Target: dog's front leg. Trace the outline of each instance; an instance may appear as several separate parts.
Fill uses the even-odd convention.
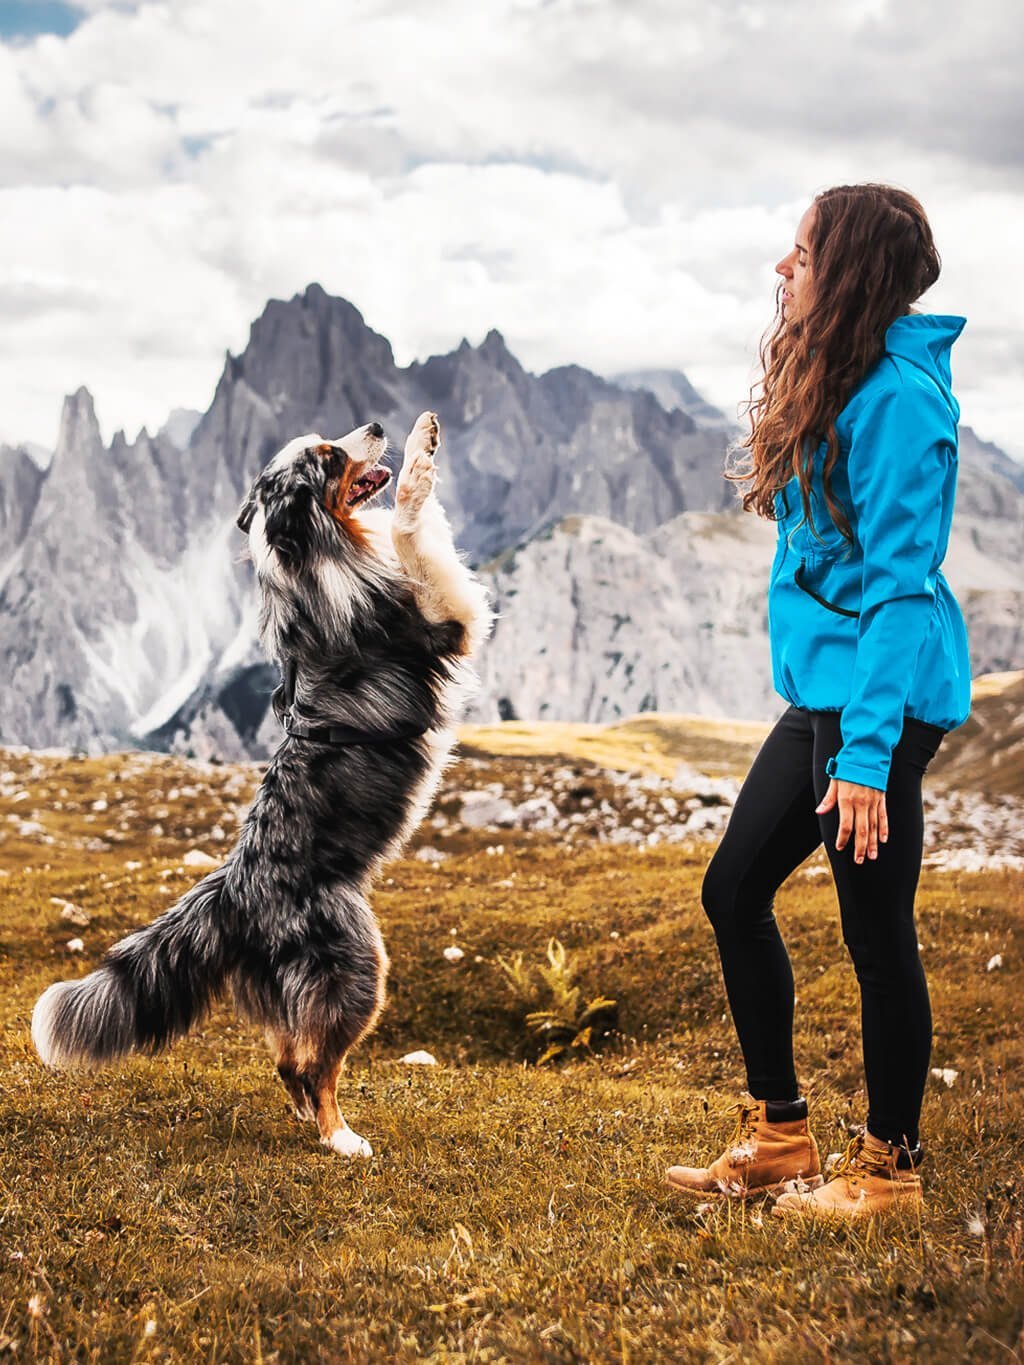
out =
[[[437,474],[434,456],[440,442],[440,427],[436,414],[427,411],[419,417],[406,443],[403,466],[397,483],[396,504],[392,522],[392,539],[400,564],[413,583],[417,603],[427,620],[437,623],[454,620],[464,628],[463,654],[470,656],[487,633],[491,619],[484,588],[459,558],[444,510],[434,494]]]

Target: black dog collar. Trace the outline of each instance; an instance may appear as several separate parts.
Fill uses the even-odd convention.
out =
[[[426,733],[428,727],[406,727],[395,730],[365,730],[345,725],[316,725],[297,718],[290,708],[284,715],[283,724],[286,734],[291,737],[316,743],[341,746],[356,745],[377,745],[416,738]]]
[[[417,738],[426,733],[430,726],[407,726],[389,730],[367,730],[352,726],[332,724],[322,725],[303,719],[296,714],[295,701],[297,678],[297,664],[292,660],[288,660],[283,679],[285,709],[281,717],[283,728],[289,737],[316,743],[341,746],[358,745],[377,745]]]

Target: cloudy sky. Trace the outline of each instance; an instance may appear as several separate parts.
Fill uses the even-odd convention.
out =
[[[881,179],[916,192],[928,211],[946,266],[925,307],[969,317],[953,358],[964,421],[1024,459],[1024,279],[1021,268],[1024,5],[1010,0],[839,0],[803,5],[791,0],[343,0],[79,0],[0,0],[0,438],[54,442],[61,395],[85,382],[96,394],[103,428],[158,426],[173,406],[207,407],[227,348],[237,352],[268,297],[289,297],[314,279],[354,302],[405,363],[498,328],[529,369],[576,361],[603,373],[645,366],[678,367],[727,412],[745,395],[757,342],[773,311],[773,263],[790,248],[796,222],[813,193],[833,183]]]

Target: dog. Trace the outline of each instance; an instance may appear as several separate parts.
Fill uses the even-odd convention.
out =
[[[42,1061],[57,1068],[103,1064],[133,1051],[156,1053],[194,1026],[227,988],[241,1014],[263,1026],[279,1074],[300,1118],[315,1120],[324,1146],[347,1157],[372,1155],[370,1144],[347,1125],[336,1102],[339,1074],[348,1051],[372,1030],[383,1006],[388,959],[368,895],[381,865],[399,852],[431,801],[455,740],[453,726],[476,681],[470,661],[493,621],[484,587],[460,559],[435,489],[440,426],[434,412],[421,414],[406,443],[393,511],[371,505],[389,481],[384,430],[375,422],[333,442],[311,434],[288,442],[256,479],[239,512],[261,595],[260,634],[264,649],[282,668],[282,682],[271,700],[285,731],[228,858],[156,921],[118,942],[84,980],[54,984],[38,999],[31,1034]]]

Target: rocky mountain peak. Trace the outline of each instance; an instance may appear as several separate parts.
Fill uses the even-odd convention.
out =
[[[652,369],[623,372],[615,375],[612,380],[621,387],[636,390],[644,390],[652,394],[667,412],[677,409],[685,413],[702,428],[726,428],[734,425],[721,411],[706,401],[682,371],[669,369]]]
[[[53,469],[70,458],[76,458],[84,454],[102,452],[103,444],[92,395],[86,387],[82,386],[74,393],[66,397],[63,404],[57,444],[54,454]]]
[[[522,366],[509,349],[501,332],[496,329],[490,329],[477,350],[478,356],[491,367],[510,378],[517,378],[524,373]]]
[[[414,362],[406,372],[430,395],[432,404],[446,404],[446,421],[449,428],[463,429],[477,421],[486,407],[493,410],[496,405],[511,402],[516,405],[528,401],[527,392],[535,381],[509,349],[502,334],[496,329],[491,329],[479,346],[474,347],[464,337],[456,350],[447,354],[430,356],[425,362]]]
[[[359,310],[346,299],[329,296],[318,283],[287,301],[271,300],[251,327],[249,342],[240,362],[241,372],[254,391],[269,397],[281,394],[284,378],[299,379],[294,362],[301,360],[306,378],[301,395],[289,385],[288,396],[319,405],[324,402],[329,382],[355,369],[365,376],[388,376],[394,369],[394,358],[389,341],[368,326]]]
[[[50,467],[40,492],[37,517],[40,522],[56,520],[66,528],[66,535],[77,541],[79,528],[86,522],[95,522],[98,510],[109,504],[110,494],[107,452],[101,434],[92,396],[87,388],[82,387],[64,400],[56,445]]]
[[[346,300],[329,296],[320,285],[313,284],[289,300],[271,300],[251,327],[248,344],[240,357],[229,354],[210,410],[195,427],[184,466],[190,484],[208,483],[214,470],[227,472],[236,495],[286,439],[309,430],[335,437],[373,418],[383,418],[397,406],[394,391],[397,374],[390,342],[367,325],[358,309]]]

